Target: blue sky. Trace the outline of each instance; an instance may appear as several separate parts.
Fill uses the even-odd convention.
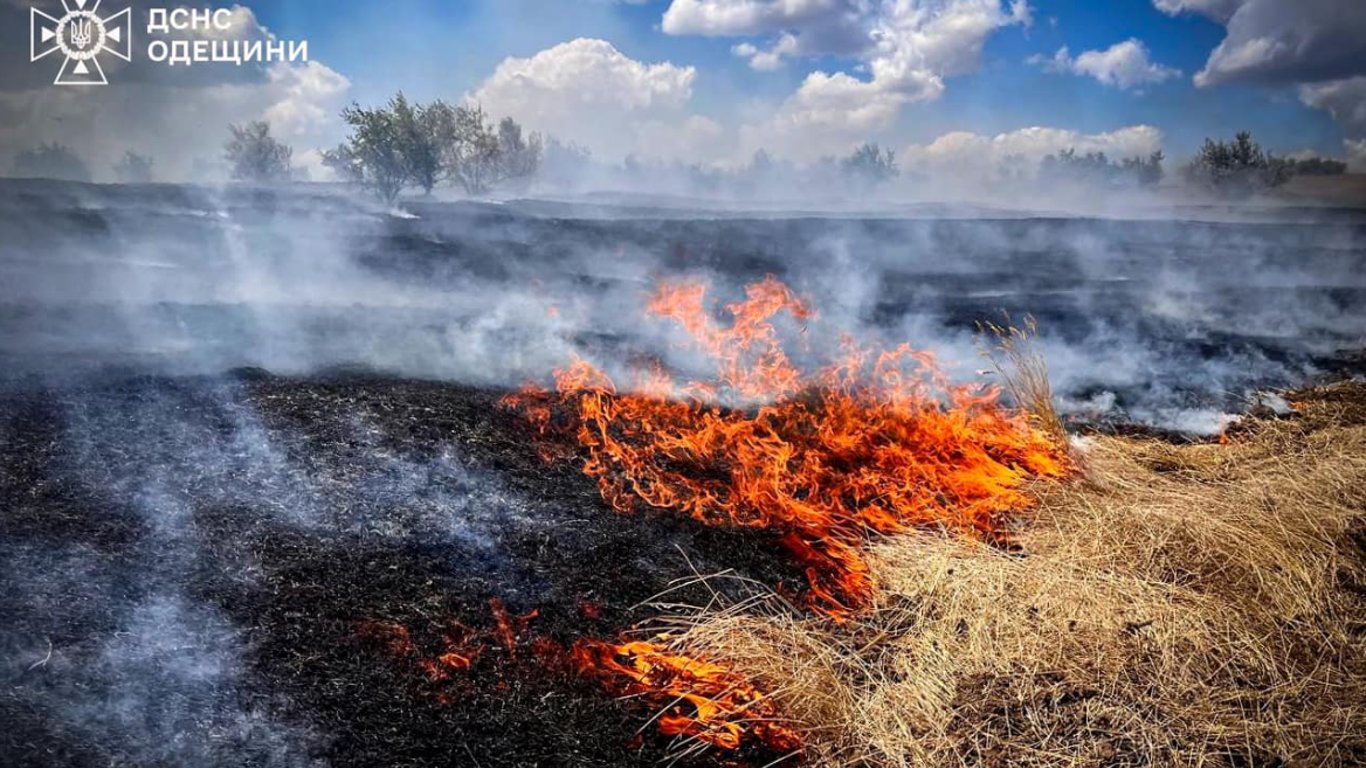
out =
[[[898,151],[904,167],[989,179],[1002,161],[1034,161],[1068,147],[1126,157],[1162,149],[1173,162],[1189,156],[1205,137],[1227,137],[1244,128],[1276,153],[1312,152],[1346,159],[1366,171],[1366,0],[504,0],[210,0],[207,5],[233,8],[231,38],[308,40],[310,61],[167,68],[137,57],[126,68],[113,61],[109,87],[78,92],[52,86],[49,62],[28,63],[27,16],[31,2],[59,8],[59,0],[0,0],[0,29],[13,30],[0,49],[0,140],[11,152],[52,139],[87,148],[96,166],[129,150],[155,155],[166,179],[194,178],[219,161],[228,124],[266,119],[306,169],[325,175],[319,153],[347,136],[338,112],[348,103],[379,104],[401,89],[414,99],[478,100],[493,117],[512,116],[529,128],[587,148],[608,165],[632,156],[664,162],[742,165],[759,149],[800,164],[840,155],[870,139]],[[159,0],[102,0],[111,8],[131,4],[144,29],[149,9],[169,5]]]
[[[977,70],[949,78],[939,99],[904,105],[892,129],[874,132],[891,142],[927,142],[951,130],[992,135],[1031,126],[1050,126],[1094,134],[1141,123],[1161,128],[1168,154],[1186,155],[1207,135],[1223,136],[1245,127],[1271,148],[1286,152],[1310,149],[1329,155],[1342,155],[1344,132],[1327,111],[1303,104],[1293,86],[1231,83],[1198,89],[1191,80],[1226,34],[1223,24],[1200,14],[1164,14],[1149,0],[1108,0],[1101,2],[1032,0],[1032,25],[1001,28],[987,37]],[[762,36],[713,37],[664,33],[660,25],[669,0],[634,4],[596,0],[488,0],[363,2],[294,0],[253,4],[259,21],[284,38],[309,38],[314,57],[351,80],[354,99],[377,102],[399,87],[418,98],[455,98],[474,89],[507,57],[527,57],[567,40],[584,37],[606,40],[626,56],[645,63],[668,62],[698,70],[690,108],[722,123],[747,103],[757,109],[782,102],[812,70],[858,72],[856,58],[825,55],[795,58],[775,72],[756,71],[730,50],[736,43]],[[1074,52],[1101,50],[1132,37],[1142,41],[1154,63],[1181,70],[1182,76],[1140,88],[1119,89],[1086,76],[1051,72],[1025,61],[1033,55],[1051,56],[1064,45]]]

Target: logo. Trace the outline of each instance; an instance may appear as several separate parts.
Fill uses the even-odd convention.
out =
[[[98,57],[106,53],[126,61],[131,61],[131,14],[128,8],[104,18],[97,15],[101,0],[62,0],[64,15],[56,18],[35,8],[30,10],[31,61],[35,62],[59,51],[65,59],[53,83],[59,85],[102,85],[108,83]]]

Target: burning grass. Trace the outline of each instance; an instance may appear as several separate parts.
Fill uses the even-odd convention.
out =
[[[833,765],[1349,765],[1366,759],[1366,607],[1363,600],[1362,517],[1366,512],[1366,385],[1346,384],[1305,393],[1295,420],[1248,422],[1221,444],[1182,445],[1098,437],[1084,443],[1085,481],[1048,487],[1011,553],[967,539],[911,534],[880,541],[867,557],[876,592],[869,609],[844,624],[796,612],[775,596],[762,609],[702,610],[670,620],[674,652],[701,654],[776,692],[773,699],[802,732],[811,764]]]
[[[648,370],[630,393],[621,393],[606,374],[582,360],[556,373],[556,392],[530,387],[504,401],[549,434],[572,437],[586,455],[583,471],[596,480],[602,497],[623,513],[645,508],[677,511],[707,525],[773,530],[789,554],[804,566],[808,582],[807,605],[835,624],[859,620],[878,598],[867,547],[877,536],[931,530],[959,533],[987,546],[1005,541],[1012,517],[1033,506],[1025,484],[1035,479],[1065,477],[1072,469],[1061,431],[1050,435],[1025,412],[1001,407],[996,390],[950,384],[939,372],[930,356],[904,345],[890,350],[871,350],[845,340],[840,358],[810,374],[792,361],[774,321],[783,312],[801,324],[815,319],[815,311],[772,276],[747,287],[745,300],[725,306],[731,323],[719,326],[706,306],[704,286],[690,283],[661,284],[649,304],[650,313],[674,320],[715,363],[715,379],[678,384],[658,365]],[[663,733],[689,738],[693,744],[735,750],[748,738],[775,752],[797,752],[802,739],[782,721],[771,697],[725,663],[659,646],[657,641],[583,642],[574,649],[581,668],[621,695],[637,696],[665,709],[657,716]]]
[[[660,726],[697,744],[732,749],[748,734],[770,746],[799,746],[808,763],[828,765],[1182,765],[1349,764],[1366,756],[1366,658],[1360,523],[1366,503],[1366,386],[1348,385],[1302,397],[1294,421],[1249,422],[1216,444],[1179,445],[1106,437],[1069,442],[1052,406],[1046,370],[1030,343],[1033,330],[991,326],[987,352],[1020,410],[1002,407],[995,391],[953,386],[939,375],[931,358],[905,347],[877,353],[848,343],[841,359],[808,376],[785,353],[772,320],[782,311],[805,323],[815,313],[772,278],[749,287],[746,300],[727,306],[731,324],[717,325],[698,285],[662,285],[650,303],[651,313],[676,320],[717,363],[716,380],[679,385],[657,367],[623,394],[605,374],[583,361],[557,373],[556,392],[528,389],[507,400],[548,434],[570,435],[603,497],[619,510],[670,509],[707,524],[772,529],[807,572],[805,610],[777,594],[725,608],[714,603],[665,619],[653,640],[580,645],[580,665],[620,694],[638,696],[660,708]]]
[[[805,324],[816,313],[774,277],[749,285],[745,300],[726,306],[730,325],[718,325],[706,306],[704,286],[690,283],[661,285],[649,303],[650,313],[676,321],[715,362],[716,378],[678,385],[658,365],[646,372],[631,393],[621,393],[607,375],[583,360],[557,373],[555,393],[530,388],[506,400],[546,431],[571,434],[587,455],[583,467],[608,502],[624,513],[642,508],[674,510],[706,524],[775,530],[791,555],[805,566],[812,606],[833,617],[847,617],[870,604],[874,587],[863,551],[870,536],[930,528],[955,532],[994,542],[1004,538],[1010,518],[1032,506],[1024,485],[1031,479],[1064,477],[1071,469],[1064,446],[1033,425],[1027,414],[1000,407],[996,390],[950,384],[938,371],[931,356],[906,346],[872,351],[846,339],[839,359],[809,374],[789,358],[773,320],[782,312]]]
[[[644,641],[617,643],[581,640],[573,649],[575,661],[585,674],[599,679],[605,687],[619,695],[640,697],[653,706],[662,708],[657,717],[661,732],[691,740],[693,750],[714,747],[736,751],[748,739],[777,754],[795,754],[802,749],[801,739],[780,714],[771,697],[757,688],[748,680],[726,666],[698,658],[671,653],[656,643]]]

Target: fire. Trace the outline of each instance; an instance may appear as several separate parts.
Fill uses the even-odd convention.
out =
[[[687,736],[707,745],[733,751],[748,743],[783,752],[795,752],[801,749],[801,739],[794,730],[782,724],[775,703],[739,674],[719,664],[666,651],[651,642],[630,641],[619,644],[584,638],[569,646],[530,631],[529,626],[539,613],[533,610],[521,615],[510,614],[499,599],[489,601],[493,625],[480,631],[450,619],[437,637],[418,642],[406,626],[389,622],[363,622],[357,625],[358,635],[406,663],[414,663],[424,674],[424,689],[441,704],[457,704],[473,667],[490,647],[503,649],[494,662],[506,671],[508,665],[519,665],[524,674],[534,669],[536,675],[571,673],[590,679],[614,695],[640,698],[644,704],[663,710],[656,719],[662,734]]]
[[[1008,517],[1032,506],[1024,485],[1032,478],[1064,476],[1070,469],[1065,450],[1031,424],[1027,416],[1000,406],[996,389],[953,385],[939,372],[931,355],[903,345],[881,351],[846,340],[838,360],[808,373],[796,364],[784,346],[774,319],[784,313],[805,327],[817,313],[773,276],[748,286],[745,300],[724,307],[732,321],[718,325],[709,311],[703,284],[664,283],[648,302],[649,313],[676,321],[716,364],[715,379],[678,384],[658,365],[643,373],[632,392],[620,392],[607,374],[582,359],[555,373],[554,393],[532,386],[504,400],[545,431],[566,428],[586,454],[583,472],[596,479],[602,497],[623,513],[645,507],[674,510],[707,524],[772,530],[806,570],[812,605],[839,619],[869,604],[875,587],[862,547],[869,536],[932,528],[1000,540]]]
[[[635,641],[617,644],[586,640],[576,644],[571,653],[581,669],[621,696],[638,696],[654,706],[665,708],[658,718],[659,729],[666,735],[681,735],[709,745],[729,750],[738,750],[747,739],[779,752],[794,752],[801,749],[801,739],[795,731],[782,724],[775,703],[742,676],[723,666],[703,660],[669,653],[651,642]]]

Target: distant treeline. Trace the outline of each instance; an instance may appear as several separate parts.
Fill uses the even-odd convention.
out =
[[[1187,183],[1224,195],[1247,195],[1280,186],[1296,175],[1316,176],[1344,174],[1347,170],[1346,162],[1317,157],[1297,159],[1280,157],[1266,151],[1246,132],[1240,132],[1230,141],[1206,139],[1194,158],[1180,170]],[[1086,182],[1106,186],[1149,186],[1157,184],[1164,177],[1163,154],[1159,151],[1146,157],[1136,156],[1113,162],[1102,151],[1079,155],[1073,148],[1054,155],[1045,156],[1040,168],[1040,180],[1045,182],[1064,180]]]
[[[427,104],[411,102],[400,92],[381,107],[366,108],[354,103],[340,112],[351,133],[341,144],[322,153],[322,162],[342,179],[391,204],[403,191],[416,190],[428,195],[441,186],[457,187],[470,195],[483,195],[499,187],[524,184],[536,177],[552,186],[569,186],[596,173],[619,179],[675,179],[698,191],[756,192],[762,189],[787,189],[799,181],[857,191],[883,184],[901,175],[894,151],[867,142],[842,158],[827,157],[803,169],[758,150],[748,165],[726,168],[697,164],[648,162],[629,156],[618,166],[595,165],[587,148],[526,131],[509,116],[494,122],[479,105],[455,105],[439,100]],[[1346,162],[1319,157],[1287,158],[1268,153],[1245,131],[1226,141],[1207,138],[1193,159],[1179,170],[1184,182],[1224,196],[1241,196],[1276,188],[1294,176],[1340,175],[1348,171]],[[1043,184],[1067,182],[1106,188],[1151,187],[1165,179],[1163,152],[1113,159],[1102,152],[1081,153],[1072,148],[1042,158],[1036,179]],[[228,173],[233,180],[261,184],[289,181],[304,175],[293,163],[293,149],[274,138],[269,123],[258,121],[229,127],[223,157]],[[15,154],[11,176],[91,181],[88,163],[69,147],[53,141]],[[155,181],[154,158],[128,151],[112,167],[116,179],[127,184]],[[1024,157],[1014,156],[1003,160],[998,171],[1003,180],[1026,184],[1033,175]]]
[[[1045,157],[1040,166],[1040,180],[1046,183],[1064,179],[1098,184],[1108,186],[1153,186],[1160,182],[1164,175],[1163,164],[1164,156],[1160,150],[1145,157],[1139,156],[1125,158],[1118,162],[1111,161],[1104,152],[1092,152],[1079,156],[1074,149],[1067,149],[1055,155],[1051,154]]]

